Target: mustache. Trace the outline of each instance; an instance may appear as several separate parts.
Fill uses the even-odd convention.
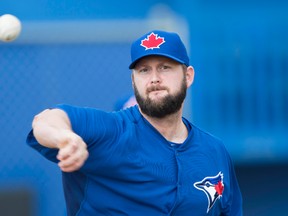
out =
[[[163,90],[167,90],[167,91],[169,90],[165,87],[159,86],[152,86],[148,88],[147,88],[146,92],[149,93],[153,91]]]

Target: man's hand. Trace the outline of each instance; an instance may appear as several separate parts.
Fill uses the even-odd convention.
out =
[[[65,172],[72,172],[77,170],[81,168],[88,157],[89,154],[87,150],[87,146],[85,142],[81,139],[81,137],[69,130],[64,130],[59,133],[57,148],[58,147],[59,148],[59,152],[58,153],[57,158],[60,162],[58,164],[61,170]]]

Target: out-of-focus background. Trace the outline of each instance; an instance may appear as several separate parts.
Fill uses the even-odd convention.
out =
[[[25,145],[26,134],[30,131],[33,116],[42,110],[58,103],[67,103],[82,106],[90,106],[110,111],[115,110],[116,104],[133,93],[131,87],[129,66],[130,58],[130,44],[135,38],[152,29],[160,29],[179,32],[187,47],[196,75],[194,84],[190,90],[186,102],[185,116],[200,127],[223,139],[234,162],[244,200],[244,215],[250,216],[287,215],[288,209],[288,42],[288,2],[283,0],[238,0],[234,1],[222,0],[182,0],[137,0],[108,1],[90,0],[25,0],[2,0],[0,4],[0,16],[4,14],[13,14],[22,21],[22,32],[18,39],[9,43],[0,42],[0,141],[0,216],[65,216],[65,207],[61,179],[61,174],[56,165],[43,158],[35,151]]]

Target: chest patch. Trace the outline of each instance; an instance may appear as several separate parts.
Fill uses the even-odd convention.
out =
[[[222,172],[219,172],[216,176],[208,177],[206,177],[202,180],[194,183],[194,187],[199,190],[203,191],[206,195],[208,199],[208,203],[207,212],[208,214],[209,211],[213,206],[217,200],[221,198],[224,190],[224,185],[223,180],[224,176]]]

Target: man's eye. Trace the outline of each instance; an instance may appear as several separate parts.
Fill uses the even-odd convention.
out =
[[[166,65],[164,65],[159,68],[162,72],[163,71],[170,69],[170,67]]]
[[[148,69],[147,68],[143,68],[139,70],[140,73],[144,73],[148,71]]]

